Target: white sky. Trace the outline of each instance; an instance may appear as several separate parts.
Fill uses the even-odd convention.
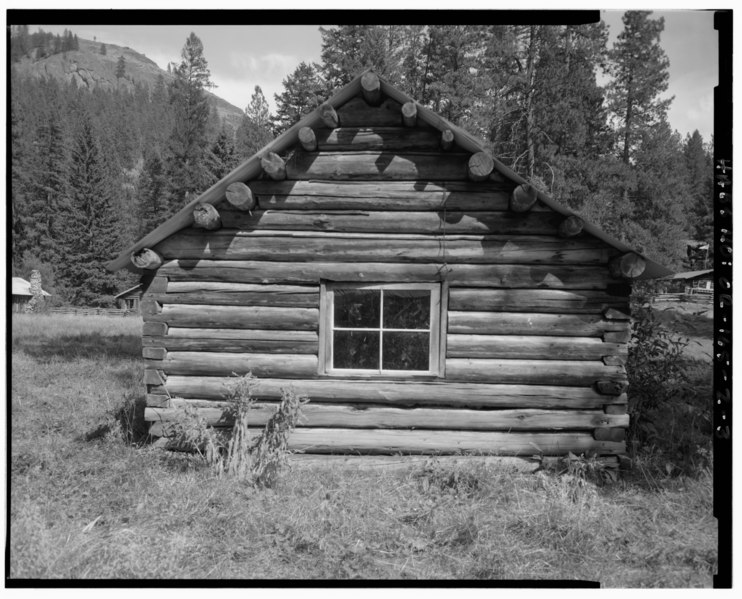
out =
[[[190,32],[194,31],[203,42],[205,55],[216,87],[213,92],[244,110],[256,85],[260,85],[271,107],[275,109],[274,94],[282,92],[282,82],[301,61],[320,61],[321,37],[318,25],[201,25],[197,23],[173,25],[76,25],[72,23],[56,26],[40,25],[44,30],[61,33],[66,27],[81,37],[129,47],[144,54],[165,69],[168,62],[179,62],[181,49]],[[667,95],[675,95],[669,114],[671,125],[683,134],[698,129],[708,142],[713,131],[713,87],[717,82],[717,34],[713,27],[713,11],[680,10],[676,11],[655,11],[653,17],[665,17],[665,30],[661,37],[661,43],[670,60],[670,88]],[[602,11],[603,20],[608,24],[611,44],[622,29],[621,17],[623,10]],[[182,13],[177,20],[184,23]]]

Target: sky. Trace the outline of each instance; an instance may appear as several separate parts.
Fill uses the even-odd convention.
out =
[[[318,25],[236,25],[232,26],[188,24],[170,25],[70,25],[40,25],[44,30],[61,33],[66,27],[81,37],[129,47],[144,54],[164,69],[169,62],[180,62],[180,52],[187,37],[192,30],[202,41],[215,87],[212,91],[236,106],[245,109],[256,85],[260,86],[273,111],[275,107],[274,95],[283,91],[282,81],[301,63],[320,60],[321,36]],[[661,36],[661,44],[670,61],[670,86],[666,96],[675,96],[669,112],[670,125],[684,135],[698,129],[705,141],[710,141],[713,130],[713,87],[717,84],[718,62],[717,33],[713,27],[713,12],[694,10],[657,10],[653,16],[665,18],[665,29]],[[609,28],[609,47],[622,29],[621,10],[600,11],[602,18]]]

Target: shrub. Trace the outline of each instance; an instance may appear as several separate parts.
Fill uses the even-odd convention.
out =
[[[687,382],[683,364],[683,350],[688,344],[688,339],[676,338],[655,319],[653,309],[646,296],[639,296],[632,304],[632,334],[627,365],[629,381],[629,401],[628,410],[631,417],[629,432],[630,438],[641,442],[646,440],[652,435],[651,413],[666,401],[679,393]]]
[[[227,387],[226,398],[232,402],[231,415],[235,418],[230,435],[222,434],[211,426],[198,414],[198,410],[187,403],[180,417],[174,424],[171,431],[171,446],[177,449],[195,452],[208,464],[220,474],[225,474],[260,486],[271,487],[276,481],[278,476],[287,463],[287,457],[291,453],[288,449],[288,436],[301,419],[301,408],[309,401],[307,397],[299,395],[291,388],[282,389],[282,400],[258,437],[252,436],[248,426],[250,411],[256,401],[252,394],[257,382],[250,372],[233,380]]]

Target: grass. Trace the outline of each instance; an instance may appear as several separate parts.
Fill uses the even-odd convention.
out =
[[[667,471],[663,465],[669,447],[658,442],[636,453],[635,468],[613,485],[598,486],[573,475],[553,472],[522,473],[479,463],[454,468],[434,460],[402,471],[356,469],[341,465],[322,466],[296,465],[270,488],[261,488],[216,472],[194,456],[160,450],[143,443],[137,432],[142,400],[139,320],[98,317],[21,317],[13,320],[10,578],[263,579],[563,579],[600,581],[606,587],[710,587],[716,566],[716,533],[712,510],[712,482],[709,466],[697,459],[685,469]],[[699,363],[699,379],[707,374]]]

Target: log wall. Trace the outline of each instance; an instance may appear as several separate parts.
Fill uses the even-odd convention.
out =
[[[229,426],[231,415],[224,391],[232,376],[251,372],[258,378],[252,426],[266,423],[287,385],[310,397],[303,424],[291,435],[291,447],[310,453],[481,453],[506,455],[596,452],[606,455],[624,453],[623,430],[628,426],[625,361],[629,331],[628,286],[608,270],[618,251],[581,231],[565,237],[562,217],[538,202],[525,204],[512,195],[516,185],[497,174],[471,176],[470,155],[443,138],[440,131],[417,120],[417,126],[403,126],[402,106],[386,97],[372,107],[359,94],[325,120],[338,126],[307,131],[290,156],[271,156],[270,172],[247,183],[250,210],[226,200],[218,205],[220,230],[184,229],[152,248],[163,261],[143,298],[146,413],[154,434],[167,435],[185,404],[190,404],[213,426]],[[333,281],[351,283],[441,283],[443,295],[440,375],[407,377],[329,376],[321,374],[320,284]]]

